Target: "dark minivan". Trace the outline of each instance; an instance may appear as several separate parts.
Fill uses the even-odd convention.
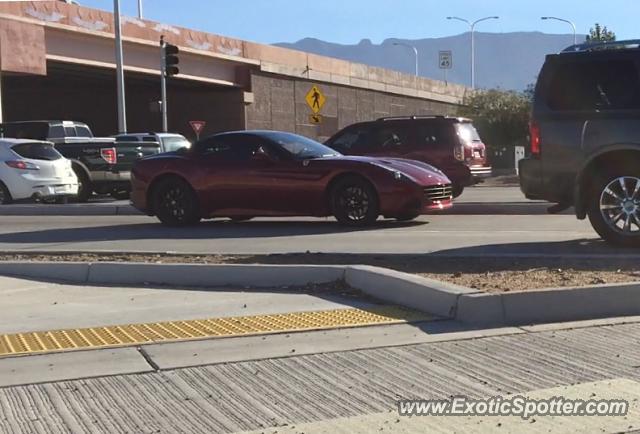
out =
[[[410,159],[425,162],[443,171],[453,184],[454,197],[459,196],[465,187],[477,183],[483,178],[491,175],[492,169],[487,163],[486,148],[470,119],[444,116],[408,116],[404,117],[385,117],[374,121],[357,123],[346,127],[327,140],[325,144],[345,155],[359,155]]]
[[[521,188],[526,197],[558,203],[549,210],[555,212],[574,206],[576,215],[580,219],[587,217],[600,236],[613,244],[640,247],[640,41],[620,41],[605,43],[593,43],[569,47],[561,53],[547,56],[536,85],[530,129],[531,135],[531,157],[521,161],[519,169]]]

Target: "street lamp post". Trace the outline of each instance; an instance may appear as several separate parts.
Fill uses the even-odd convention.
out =
[[[573,45],[577,45],[577,36],[576,27],[574,23],[572,21],[561,18],[550,16],[544,16],[540,18],[542,19],[540,20],[554,20],[559,21],[570,24],[573,30]]]
[[[456,20],[464,22],[470,26],[471,42],[471,85],[472,89],[475,89],[475,36],[474,38],[475,26],[480,22],[493,19],[499,19],[499,16],[491,16],[482,18],[472,22],[463,18],[452,16],[447,17],[448,20]]]
[[[414,46],[406,43],[400,42],[394,42],[393,45],[396,46],[403,46],[412,49],[414,53],[415,57],[415,75],[418,76],[419,74],[419,62],[418,57],[419,59],[418,49]]]
[[[115,50],[116,61],[117,83],[118,118],[118,133],[127,133],[126,112],[126,107],[123,62],[123,52],[120,15],[120,0],[114,0],[114,16],[115,38],[116,45]]]
[[[142,0],[138,0],[138,18],[141,19],[143,18],[143,9]]]

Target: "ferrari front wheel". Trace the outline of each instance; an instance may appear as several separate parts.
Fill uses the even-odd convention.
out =
[[[377,220],[379,213],[379,206],[377,194],[374,188],[369,182],[362,178],[350,176],[338,181],[332,190],[331,201],[334,216],[339,223],[350,226],[364,226],[372,224]]]

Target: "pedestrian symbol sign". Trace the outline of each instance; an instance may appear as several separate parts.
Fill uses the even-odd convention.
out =
[[[309,107],[311,108],[312,112],[316,114],[320,112],[326,101],[325,97],[320,90],[315,84],[309,91],[306,95],[305,99]]]

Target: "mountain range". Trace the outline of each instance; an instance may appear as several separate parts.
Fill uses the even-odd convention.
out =
[[[306,38],[293,43],[278,43],[274,45],[395,70],[413,74],[415,70],[415,55],[411,48],[393,44],[400,43],[416,47],[418,51],[419,75],[434,79],[445,80],[445,70],[439,69],[439,51],[452,51],[452,68],[446,71],[448,81],[470,86],[470,66],[471,62],[470,33],[463,34],[447,37],[412,40],[391,38],[377,45],[367,38],[354,45],[334,43],[312,38]],[[573,44],[573,35],[531,32],[491,33],[475,32],[476,86],[480,88],[498,88],[521,91],[534,82],[547,54],[556,53]],[[577,41],[584,41],[585,35],[580,35]]]

